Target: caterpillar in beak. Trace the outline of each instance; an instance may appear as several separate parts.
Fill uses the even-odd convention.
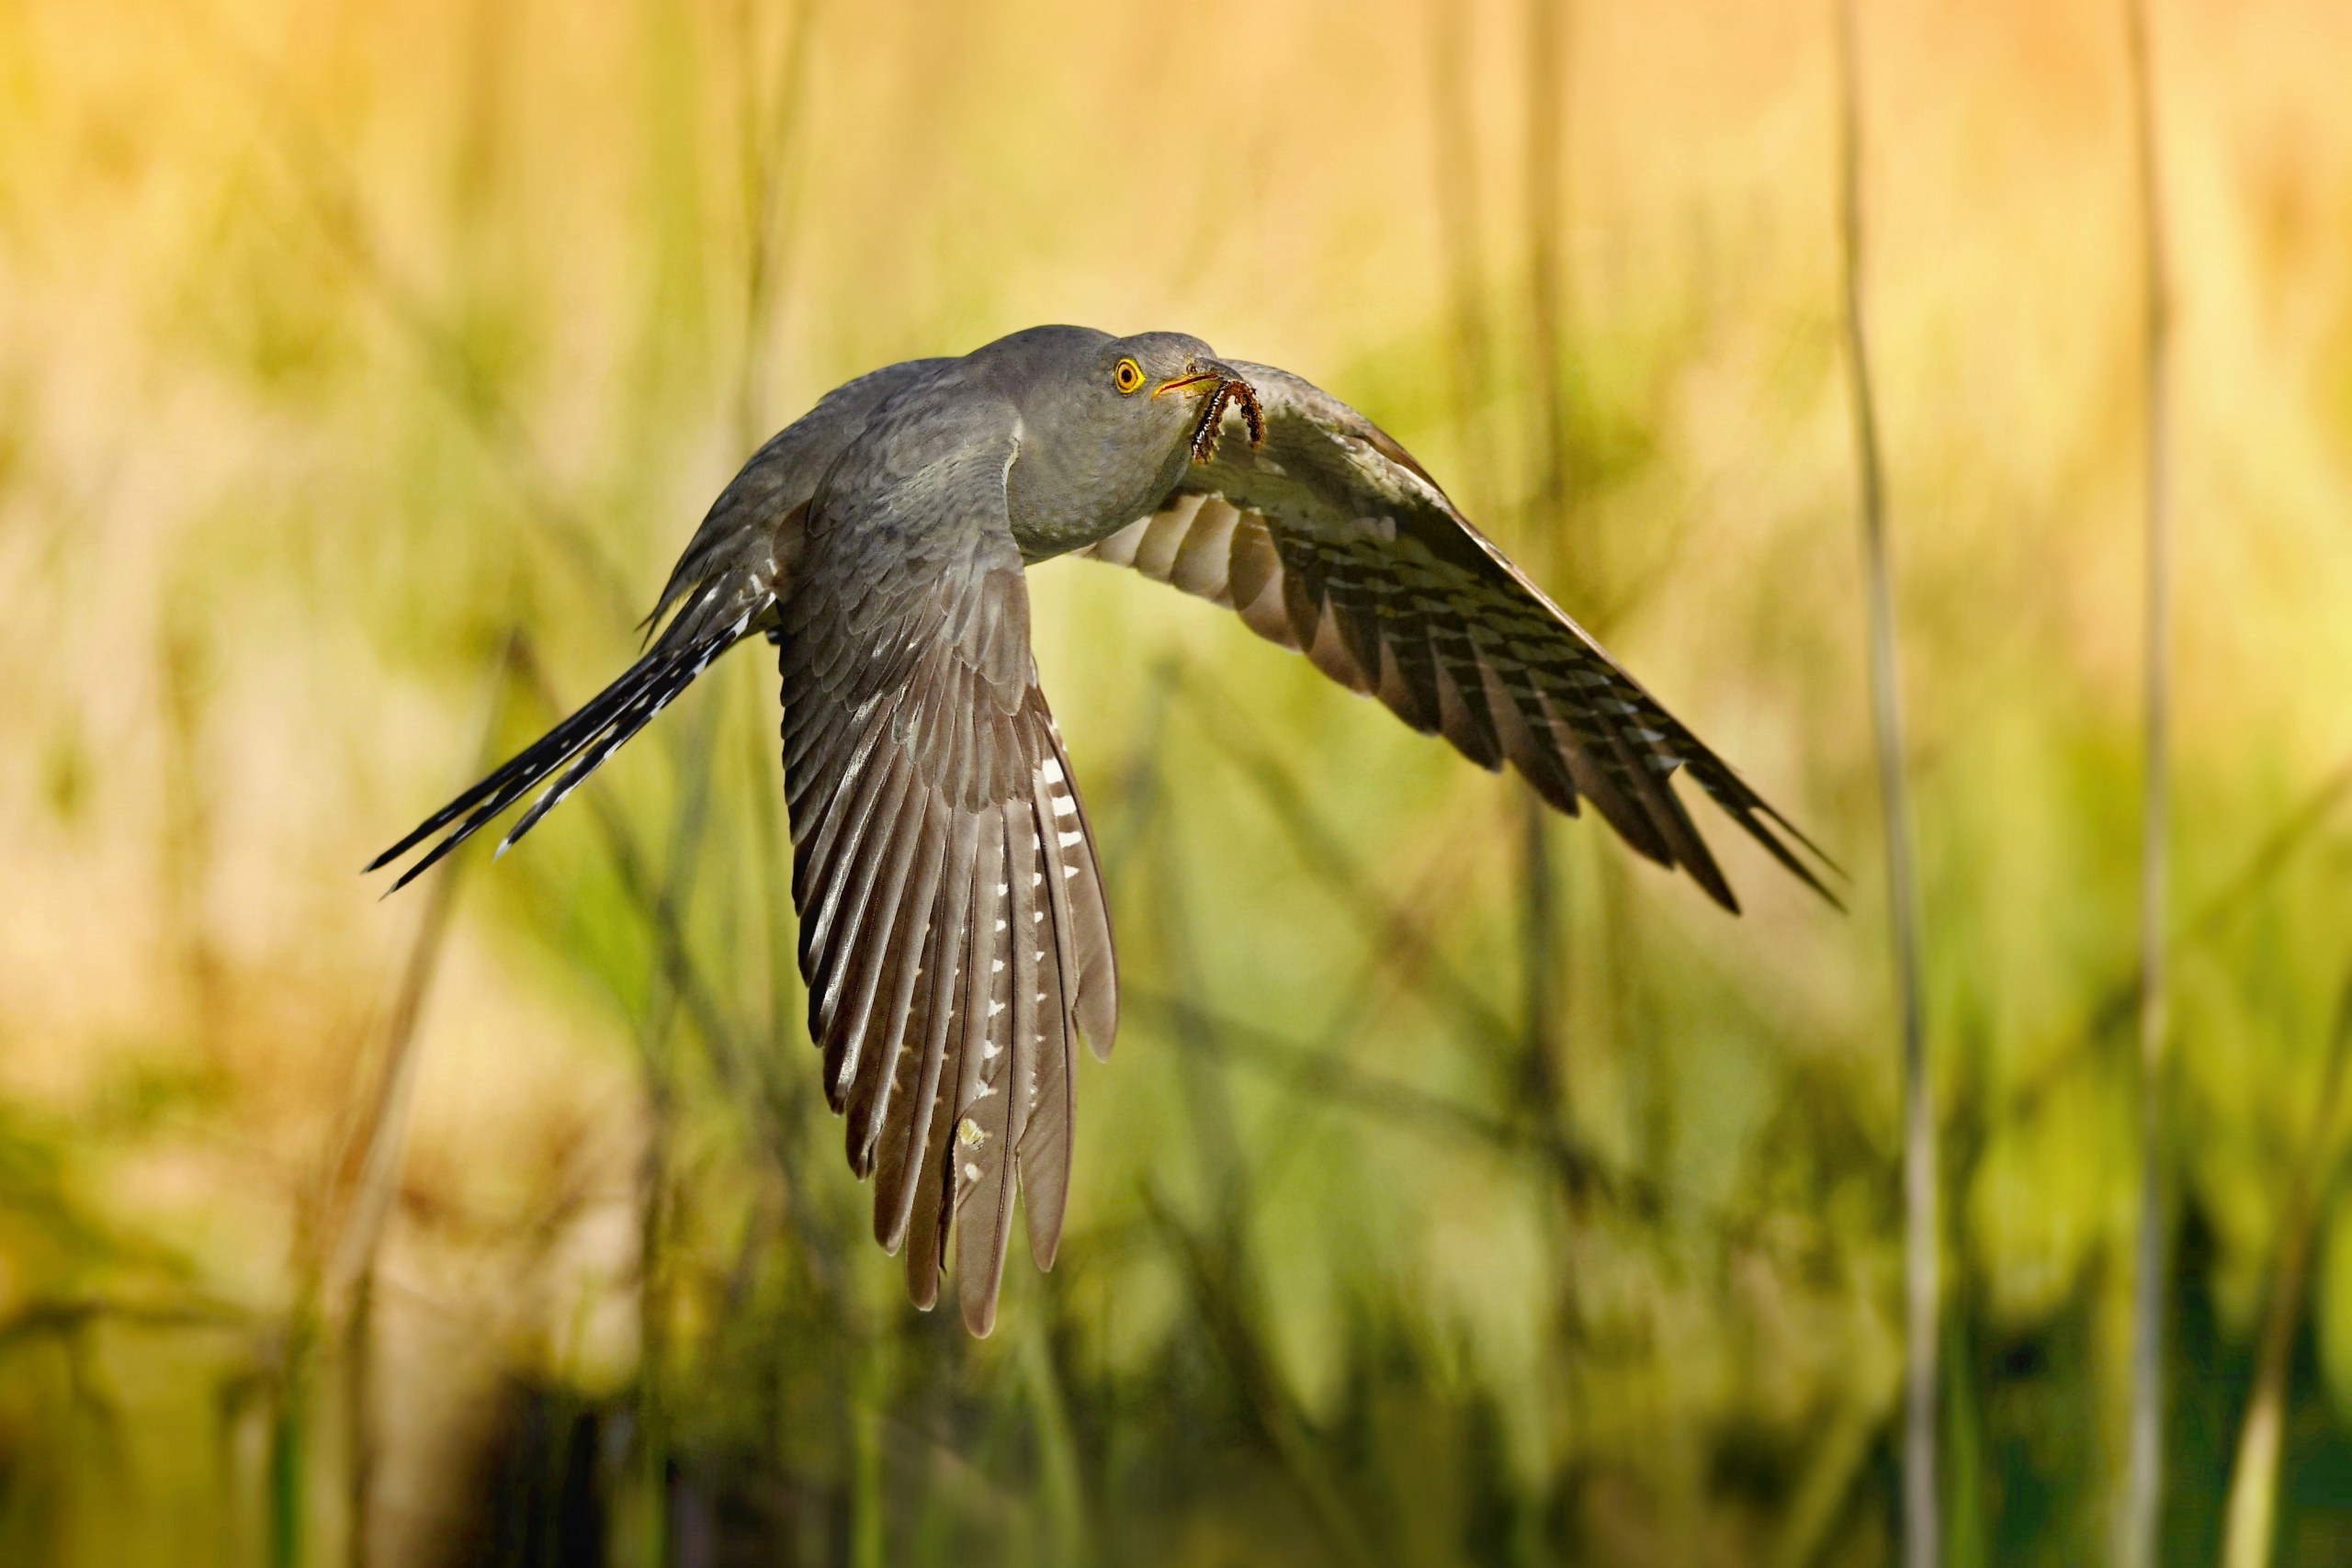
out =
[[[1246,380],[1237,377],[1221,379],[1215,392],[1209,397],[1195,425],[1190,443],[1191,458],[1194,464],[1205,464],[1213,458],[1224,412],[1229,404],[1239,404],[1252,449],[1263,445],[1264,421],[1256,393]]]

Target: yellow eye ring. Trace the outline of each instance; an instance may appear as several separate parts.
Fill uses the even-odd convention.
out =
[[[1114,374],[1114,385],[1122,395],[1132,395],[1140,390],[1147,379],[1138,363],[1131,357],[1123,357],[1115,365]]]

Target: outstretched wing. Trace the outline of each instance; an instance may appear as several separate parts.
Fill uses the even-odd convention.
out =
[[[1789,842],[1827,859],[1675,718],[1455,509],[1433,480],[1399,445],[1359,413],[1301,378],[1270,367],[1238,364],[1263,411],[1264,442],[1250,446],[1233,411],[1210,461],[1192,468],[1159,510],[1083,551],[1230,607],[1264,637],[1303,651],[1333,680],[1378,698],[1419,731],[1442,734],[1465,756],[1491,770],[1509,761],[1551,805],[1573,816],[1588,797],[1628,844],[1662,865],[1684,868],[1718,902],[1736,912],[1736,899],[1668,780],[1679,767],[1788,870],[1837,902]]]
[[[1116,1025],[1115,977],[1106,908],[1084,812],[1030,654],[1026,585],[1008,518],[1004,476],[1018,446],[1012,409],[956,389],[911,390],[882,411],[811,500],[792,593],[782,608],[783,735],[803,972],[831,1107],[845,1114],[851,1167],[876,1179],[875,1235],[892,1252],[906,1245],[910,1294],[925,1307],[935,1301],[951,1225],[958,1237],[958,1292],[965,1320],[977,1334],[990,1329],[1018,1186],[1037,1263],[1051,1265],[1067,1194],[1077,1037],[1107,1055]]]

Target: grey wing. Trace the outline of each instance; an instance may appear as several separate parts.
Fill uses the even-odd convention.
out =
[[[951,1227],[958,1241],[958,1293],[966,1323],[983,1335],[991,1327],[1018,1185],[1036,1262],[1051,1265],[1067,1197],[1077,1038],[1107,1054],[1116,1025],[1115,978],[1106,907],[1083,809],[1030,654],[1025,582],[1008,518],[1003,479],[1017,445],[1011,407],[916,389],[888,406],[842,457],[810,503],[800,559],[780,616],[785,758],[803,972],[830,1103],[845,1116],[850,1165],[875,1180],[875,1235],[892,1252],[906,1245],[910,1294],[923,1306],[935,1301]]]
[[[935,375],[944,361],[925,358],[887,366],[834,389],[800,418],[772,437],[752,457],[715,500],[674,566],[645,626],[651,629],[674,607],[679,615],[662,633],[672,640],[729,618],[742,585],[752,583],[764,595],[784,596],[797,558],[807,505],[825,473],[879,409],[897,394]]]
[[[1772,856],[1825,897],[1837,901],[1788,841],[1821,852],[1659,704],[1467,520],[1403,447],[1355,411],[1287,371],[1240,364],[1262,405],[1264,443],[1252,449],[1232,411],[1211,461],[1193,468],[1160,508],[1083,552],[1231,607],[1262,637],[1305,652],[1330,678],[1378,699],[1419,731],[1442,734],[1465,756],[1491,770],[1509,761],[1551,805],[1572,816],[1588,797],[1629,845],[1663,866],[1683,868],[1721,905],[1736,911],[1736,899],[1669,781],[1680,768]]]

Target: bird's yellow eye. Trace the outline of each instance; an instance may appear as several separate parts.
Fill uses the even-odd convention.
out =
[[[1116,364],[1114,373],[1114,382],[1117,390],[1124,395],[1131,395],[1140,390],[1147,378],[1136,361],[1129,357],[1123,357]]]

